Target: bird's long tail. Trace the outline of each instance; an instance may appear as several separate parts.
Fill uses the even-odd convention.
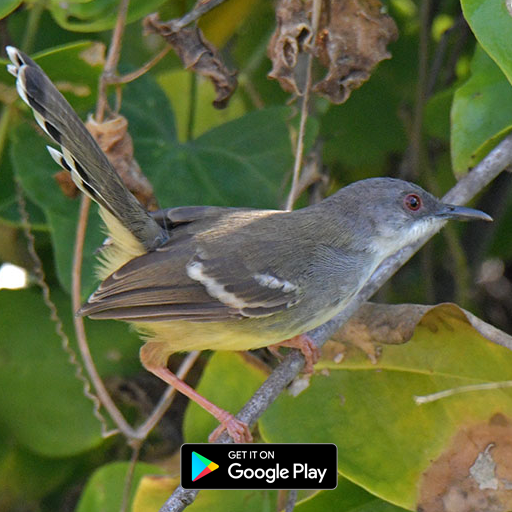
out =
[[[6,47],[7,52],[12,64],[8,64],[8,70],[16,79],[16,85],[19,95],[33,110],[36,121],[41,127],[60,147],[62,153],[51,147],[47,147],[51,156],[59,165],[70,172],[73,180],[79,189],[88,195],[110,214],[140,242],[145,250],[151,250],[160,245],[165,237],[164,231],[142,206],[126,187],[105,155],[71,106],[39,66],[21,51],[13,47]]]

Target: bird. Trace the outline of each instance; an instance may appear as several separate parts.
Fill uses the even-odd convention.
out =
[[[345,186],[319,203],[292,211],[210,206],[186,206],[169,208],[149,213],[132,195],[73,109],[40,67],[24,53],[12,46],[6,48],[10,61],[8,71],[15,77],[18,95],[30,106],[39,125],[60,148],[48,147],[51,157],[63,168],[67,170],[80,190],[98,203],[110,242],[100,251],[100,284],[76,314],[94,319],[114,319],[132,323],[144,338],[139,357],[145,368],[186,395],[212,414],[221,423],[209,439],[214,442],[225,429],[236,443],[252,440],[249,426],[210,402],[173,374],[167,366],[170,355],[177,352],[199,350],[247,350],[281,345],[302,348],[310,368],[316,356],[314,346],[305,333],[329,320],[339,313],[362,288],[380,264],[392,254],[442,226],[448,219],[492,221],[490,216],[478,210],[444,203],[417,185],[399,179],[383,177],[365,179]]]

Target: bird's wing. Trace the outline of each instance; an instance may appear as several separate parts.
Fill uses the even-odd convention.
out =
[[[229,251],[224,250],[224,242],[218,238],[210,240],[196,236],[198,232],[204,233],[218,215],[235,212],[247,212],[247,210],[216,208],[187,207],[168,210],[165,216],[172,221],[170,241],[167,245],[132,260],[110,275],[99,287],[78,313],[95,318],[111,318],[135,321],[187,320],[194,321],[219,321],[236,318],[270,316],[298,302],[301,296],[299,286],[289,281],[263,265],[257,255],[262,243],[256,236],[244,249],[252,255],[249,260],[235,248]]]

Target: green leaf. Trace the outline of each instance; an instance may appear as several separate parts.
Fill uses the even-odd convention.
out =
[[[339,476],[337,489],[318,492],[308,499],[296,505],[294,512],[315,512],[319,511],[330,512],[402,512],[405,510],[377,498],[348,480]]]
[[[369,176],[356,175],[353,179],[359,179],[375,175],[375,168],[383,165],[386,157],[389,153],[403,149],[406,144],[406,138],[402,124],[396,115],[401,99],[398,94],[395,87],[377,75],[361,88],[352,92],[351,98],[345,104],[337,106],[331,106],[322,120],[322,135],[326,138],[325,157],[328,163],[340,162],[350,168],[365,169]]]
[[[198,495],[194,502],[186,508],[192,512],[222,512],[226,511],[263,512],[277,510],[277,491],[231,490],[203,490]],[[132,512],[158,512],[179,483],[179,478],[153,476],[146,476],[141,481],[134,500]]]
[[[95,105],[97,94],[97,83],[102,70],[103,63],[90,55],[103,51],[101,43],[87,41],[68,44],[50,49],[35,55],[30,55],[43,69],[67,99],[73,104],[74,108],[80,111],[86,111]],[[0,60],[0,81],[14,88],[15,84],[15,78],[6,71],[7,60]],[[19,105],[23,104],[20,98]]]
[[[19,206],[16,199],[14,177],[12,164],[8,154],[4,154],[1,163],[2,170],[0,180],[0,216],[3,222],[12,226],[21,227],[21,221],[20,217]],[[26,199],[26,208],[31,224],[32,230],[48,230],[46,220],[42,210],[31,201]]]
[[[462,9],[465,17],[480,44],[501,69],[512,84],[512,62],[511,58],[512,50],[512,12],[507,9],[507,2],[500,0],[461,0]]]
[[[212,103],[216,96],[215,90],[211,83],[202,77],[197,76],[197,94],[194,114],[193,131],[192,137],[195,138],[215,127],[242,116],[246,111],[245,107],[240,95],[236,93],[230,100],[226,108],[220,110],[213,107]],[[179,140],[183,142],[187,140],[187,127],[190,108],[191,95],[190,93],[192,72],[182,69],[175,69],[160,74],[156,79],[168,97],[176,116],[178,128]]]
[[[22,510],[28,502],[36,502],[49,493],[56,490],[69,476],[76,467],[76,462],[69,459],[44,458],[11,443],[5,450],[0,447],[0,510]],[[7,437],[2,437],[2,441],[7,441]]]
[[[309,387],[297,396],[282,394],[263,416],[259,423],[261,435],[268,442],[334,442],[338,445],[339,470],[343,476],[385,500],[410,510],[416,510],[423,473],[449,446],[456,433],[471,425],[489,421],[496,413],[512,419],[512,391],[499,390],[457,394],[447,399],[417,406],[412,397],[471,384],[512,379],[512,352],[487,341],[468,322],[461,310],[452,305],[442,305],[433,308],[422,318],[409,342],[403,345],[385,345],[377,364],[372,364],[364,353],[349,354],[342,363],[336,363],[337,357],[322,360],[316,369],[324,369],[310,379]]]
[[[76,512],[118,512],[121,506],[126,478],[129,471],[130,464],[127,462],[117,462],[103,466],[96,470],[87,483],[79,501]],[[138,462],[135,466],[127,510],[132,510],[131,505],[139,483],[145,475],[160,475],[165,472],[157,466],[145,463]]]
[[[63,3],[59,1],[53,1],[50,7],[50,10],[55,20],[62,28],[73,31],[82,32],[94,32],[112,29],[114,26],[117,18],[119,3],[117,0],[86,0],[84,1]],[[140,19],[159,8],[163,4],[165,0],[146,0],[140,1],[130,2],[127,17],[127,23],[131,23]]]
[[[430,136],[438,138],[447,141],[450,139],[451,128],[450,121],[450,112],[455,90],[453,88],[449,88],[437,93],[429,99],[425,107],[424,125],[426,133]]]
[[[36,288],[14,291],[0,290],[0,325],[7,330],[0,338],[0,386],[11,391],[0,395],[0,420],[20,444],[42,455],[54,457],[74,455],[96,446],[102,442],[99,423],[93,415],[93,403],[84,396],[82,381],[76,377],[76,367],[69,362],[69,356],[64,352],[54,324],[49,318],[50,313]],[[120,321],[86,321],[87,337],[90,349],[98,371],[102,377],[114,375],[118,377],[128,376],[141,371],[138,353],[141,342],[139,336]],[[70,305],[70,298],[55,286],[51,290],[51,298],[56,306],[72,345],[77,350],[72,328],[73,314]]]
[[[67,354],[63,351],[53,323],[49,318],[49,313],[40,296],[34,289],[16,291],[0,291],[0,322],[2,326],[2,335],[0,339],[0,388],[9,391],[0,393],[0,420],[22,445],[43,456],[59,457],[73,455],[99,445],[102,441],[99,422],[93,415],[93,403],[84,396],[83,383],[76,378],[76,368],[69,362]]]
[[[211,358],[203,373],[199,384],[195,389],[201,394],[216,405],[234,414],[238,412],[266,378],[265,372],[238,352],[216,352]],[[206,442],[210,433],[219,425],[217,420],[194,402],[190,401],[185,414],[183,432],[187,442]]]
[[[189,508],[191,512],[223,512],[228,510],[250,512],[269,512],[277,510],[277,491],[232,490],[230,491],[208,490],[209,491],[201,491],[195,501]]]
[[[477,47],[471,66],[472,74],[468,81],[456,90],[451,112],[452,129],[451,134],[451,149],[453,169],[456,174],[465,173],[482,159],[512,128],[512,88],[509,82],[498,67],[481,48]]]
[[[212,10],[200,18],[198,24],[205,36],[207,40],[217,47],[222,47],[235,33],[240,27],[250,16],[258,1],[254,0],[232,0],[229,2],[225,2],[219,5],[218,8]]]
[[[0,19],[4,18],[21,5],[22,1],[23,0],[2,0],[2,2],[0,2]]]
[[[189,205],[247,206],[277,208],[282,201],[283,192],[282,185],[284,177],[292,165],[292,153],[287,124],[290,108],[269,108],[250,113],[214,128],[194,140],[180,145],[176,138],[172,112],[164,99],[158,100],[142,81],[132,85],[132,97],[126,95],[122,111],[130,123],[130,131],[133,135],[136,158],[152,184],[162,207]]]

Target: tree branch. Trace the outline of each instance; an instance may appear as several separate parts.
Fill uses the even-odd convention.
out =
[[[401,250],[383,262],[360,292],[352,299],[344,310],[328,322],[308,333],[309,337],[320,347],[356,312],[359,307],[371,297],[374,293],[432,237],[434,233]],[[474,169],[463,178],[443,197],[443,201],[458,205],[466,203],[486,186],[503,170],[512,162],[512,135],[509,135],[492,150]],[[268,407],[297,375],[304,365],[304,358],[299,351],[293,350],[278,366],[241,410],[236,417],[252,426]],[[199,491],[195,490],[186,490],[179,486],[172,495],[161,508],[159,512],[179,512],[194,501]],[[225,433],[219,437],[219,443],[232,443],[232,439]]]

